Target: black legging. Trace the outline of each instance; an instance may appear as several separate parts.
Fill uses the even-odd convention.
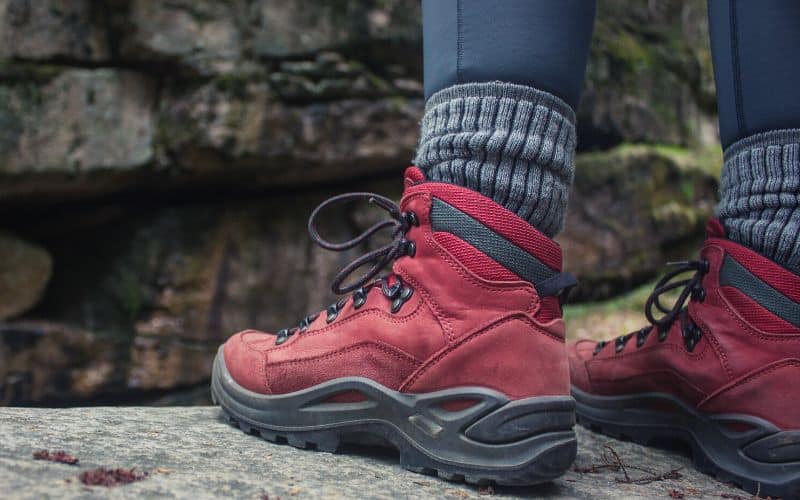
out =
[[[800,12],[800,0],[761,0],[755,1],[709,0],[709,23],[719,112],[720,132],[723,147],[751,134],[779,129],[800,128]]]
[[[549,92],[561,98],[575,109],[579,100],[595,13],[595,2],[591,0],[423,0],[424,61],[426,98],[441,89],[458,83],[500,81],[529,85]],[[797,89],[800,84],[800,0],[709,0],[709,17],[722,143],[724,148],[739,139],[763,131],[800,127],[800,94]]]
[[[554,94],[575,108],[578,102],[586,65],[595,12],[595,1],[577,0],[423,0],[424,81],[426,98],[441,89],[458,83],[500,81],[529,85]]]

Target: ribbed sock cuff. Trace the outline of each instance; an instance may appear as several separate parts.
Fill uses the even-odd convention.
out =
[[[720,194],[721,200],[716,213],[726,229],[729,238],[764,255],[796,273],[800,273],[800,129],[773,131],[754,135],[734,143],[724,153],[724,166],[721,179]]]
[[[562,229],[568,194],[574,175],[574,158],[576,143],[574,111],[563,101],[549,93],[525,86],[498,82],[455,85],[437,92],[427,101],[415,163],[432,180],[460,185],[477,191],[514,212],[551,238]]]

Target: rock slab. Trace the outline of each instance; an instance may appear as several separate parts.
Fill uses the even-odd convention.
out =
[[[431,498],[528,497],[605,499],[636,498],[745,498],[744,493],[692,470],[689,458],[596,435],[578,427],[579,451],[575,469],[553,483],[525,488],[478,488],[404,471],[392,452],[358,447],[339,454],[298,450],[286,445],[275,445],[247,435],[225,423],[218,408],[210,407],[100,407],[92,408],[48,409],[0,408],[0,492],[7,499],[39,498]],[[113,488],[83,486],[78,477],[80,473],[97,467],[132,468],[149,473],[145,480]],[[640,484],[625,483],[623,474],[603,467],[598,472],[577,472],[603,464],[609,445],[626,465],[633,481],[646,475],[631,466],[642,467],[660,475],[676,470],[679,478]],[[64,450],[80,459],[78,466],[33,460],[33,452],[41,449]]]
[[[39,301],[52,274],[52,258],[45,250],[33,244],[0,231],[0,321],[27,311]]]

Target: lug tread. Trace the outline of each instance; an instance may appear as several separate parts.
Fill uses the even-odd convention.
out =
[[[716,465],[693,440],[686,443],[691,447],[693,465],[699,471],[710,476],[723,483],[730,484],[753,495],[781,497],[791,498],[792,491],[796,491],[797,486],[787,486],[785,491],[780,488],[766,488],[757,482],[725,470]],[[576,417],[576,422],[588,430],[618,439],[622,435],[629,437],[631,441],[644,446],[649,446],[656,436],[642,437],[642,434],[629,436],[617,430],[613,430],[606,426],[585,417],[578,413]]]
[[[421,465],[406,462],[407,456],[403,455],[401,449],[401,466],[409,471],[430,476],[435,476],[453,483],[465,483],[478,486],[495,485],[524,485],[536,484],[549,481],[563,474],[572,464],[577,447],[577,442],[573,440],[572,445],[573,450],[568,450],[570,443],[561,446],[566,453],[564,463],[563,471],[557,471],[544,475],[535,469],[538,462],[528,468],[515,471],[507,477],[500,477],[476,475],[474,470],[463,470],[459,468],[445,468],[440,465],[434,467],[432,462]],[[312,433],[325,438],[313,441],[290,432],[278,433],[271,430],[260,428],[238,420],[222,406],[220,406],[225,421],[231,425],[240,429],[244,432],[261,438],[272,443],[292,446],[296,448],[308,450],[335,453],[339,447],[339,437],[332,431]],[[419,459],[421,455],[416,455],[410,460]]]

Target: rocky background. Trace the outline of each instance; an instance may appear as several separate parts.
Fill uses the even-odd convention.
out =
[[[215,347],[234,331],[249,326],[271,329],[288,325],[331,301],[328,285],[333,274],[353,256],[325,253],[308,240],[304,223],[314,205],[336,191],[369,189],[399,196],[402,170],[413,156],[422,109],[420,6],[413,0],[0,0],[0,405],[44,405],[202,402]],[[569,269],[582,280],[567,314],[575,332],[587,333],[586,323],[627,315],[666,259],[693,253],[715,201],[720,161],[704,0],[601,1],[579,120],[580,155],[566,231],[560,236]],[[331,235],[345,236],[371,216],[346,208],[326,222]]]

